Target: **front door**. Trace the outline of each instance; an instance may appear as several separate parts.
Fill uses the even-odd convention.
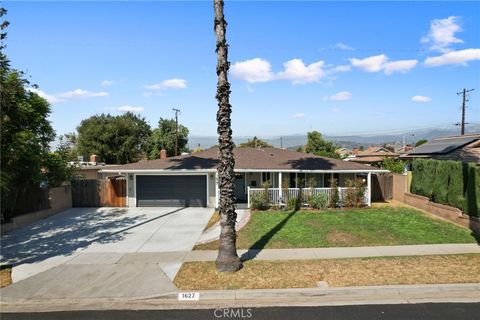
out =
[[[235,176],[235,193],[236,201],[242,203],[247,201],[246,193],[245,188],[245,174],[243,173],[236,173]]]

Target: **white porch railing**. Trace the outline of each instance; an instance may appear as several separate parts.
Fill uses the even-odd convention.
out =
[[[269,204],[272,205],[285,206],[285,198],[289,199],[294,198],[298,198],[300,188],[289,188],[285,191],[284,189],[280,188],[268,188],[268,196]],[[302,188],[303,204],[307,206],[309,196],[314,196],[322,193],[327,196],[328,203],[330,203],[333,191],[333,188]],[[256,194],[265,195],[265,188],[254,188],[248,187],[247,191],[248,205],[250,209],[250,200],[252,195]],[[337,187],[340,204],[345,199],[346,193],[349,188],[345,187]],[[369,195],[368,188],[365,189],[364,203],[368,205],[370,204],[369,199],[368,200]],[[284,194],[287,192],[289,194]]]

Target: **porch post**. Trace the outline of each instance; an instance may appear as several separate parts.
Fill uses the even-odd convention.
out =
[[[247,208],[250,208],[250,186],[248,186],[247,189]]]
[[[370,206],[371,206],[371,172],[368,172],[367,179],[367,205]]]
[[[279,196],[279,205],[281,205],[283,201],[283,197],[282,182],[282,174],[280,171],[278,174],[278,180]]]
[[[219,185],[218,176],[218,172],[215,172],[215,192],[216,204],[216,208],[219,208]]]

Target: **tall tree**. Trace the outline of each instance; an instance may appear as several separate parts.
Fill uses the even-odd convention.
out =
[[[269,148],[274,147],[265,141],[260,139],[259,139],[255,136],[252,140],[248,139],[248,141],[243,143],[239,144],[239,147],[243,148],[248,147],[259,148],[257,147],[265,148]]]
[[[148,151],[148,159],[158,159],[160,154],[160,149],[165,149],[168,156],[175,156],[176,138],[176,125],[175,120],[171,119],[166,119],[160,118],[158,124],[158,128],[155,128],[152,132],[152,134],[149,140]],[[178,148],[179,152],[188,152],[188,138],[189,130],[185,126],[178,124]]]
[[[216,98],[218,102],[217,122],[218,126],[217,130],[219,135],[219,151],[218,174],[220,194],[219,205],[221,230],[219,248],[216,264],[217,269],[221,272],[234,272],[242,269],[242,263],[237,253],[236,244],[236,234],[235,227],[237,215],[235,211],[235,187],[234,183],[235,177],[234,171],[235,161],[233,153],[233,147],[231,123],[231,106],[229,102],[230,86],[228,79],[229,62],[228,61],[228,47],[226,39],[226,23],[223,10],[224,6],[223,0],[214,0],[214,28],[216,39],[217,66],[216,70],[218,78]]]
[[[329,157],[334,158],[340,158],[339,154],[336,152],[337,146],[333,142],[324,140],[321,133],[317,131],[307,132],[307,143],[305,146],[305,152],[310,153],[321,156]]]
[[[150,127],[144,119],[132,113],[128,113],[118,116],[113,116],[109,114],[96,115],[82,121],[77,128],[78,133],[77,144],[79,155],[87,156],[94,154],[98,155],[100,160],[109,164],[122,164],[135,162],[145,155],[151,131]]]

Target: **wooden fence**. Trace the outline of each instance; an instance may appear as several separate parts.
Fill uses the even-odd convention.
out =
[[[382,202],[393,199],[393,176],[390,174],[373,174],[371,181],[372,188],[371,201],[374,202]]]
[[[93,180],[89,179],[81,180],[76,180],[72,182],[72,203],[73,207],[126,207],[126,180],[122,177],[117,177],[101,180]]]

